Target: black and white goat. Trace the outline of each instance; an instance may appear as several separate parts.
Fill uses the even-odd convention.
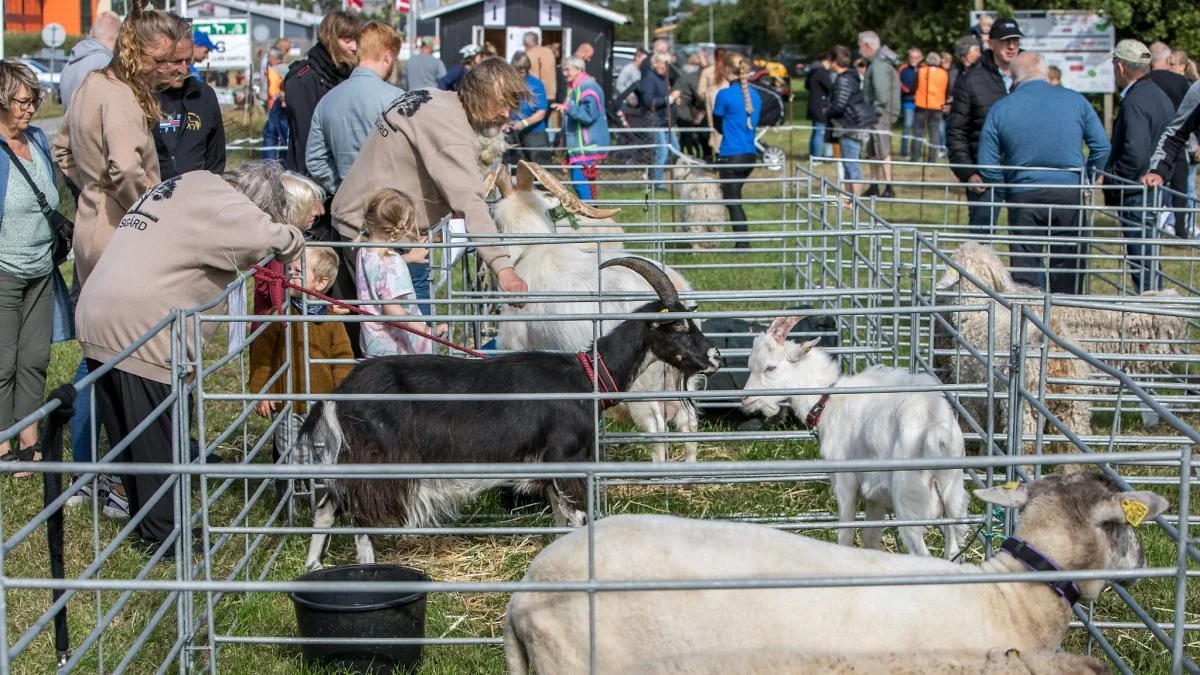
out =
[[[348,464],[583,462],[595,457],[593,401],[570,396],[594,391],[592,369],[597,372],[601,391],[626,391],[645,366],[649,354],[687,374],[717,372],[721,354],[690,318],[624,321],[596,342],[594,352],[522,351],[482,360],[430,355],[381,357],[361,362],[334,392],[340,394],[501,394],[524,393],[563,394],[552,400],[434,401],[367,400],[317,403],[300,431],[299,446],[318,462]],[[406,479],[372,480],[329,480],[329,491],[315,514],[314,527],[330,528],[338,514],[348,514],[358,526],[429,526],[451,515],[485,489],[512,481],[465,479]],[[558,524],[582,525],[585,483],[582,479],[519,481],[518,491],[541,492],[551,506]],[[665,272],[641,258],[618,258],[601,264],[627,267],[644,277],[660,298],[637,309],[640,313],[687,312]],[[318,566],[327,535],[315,534],[306,560],[310,569]],[[368,536],[356,536],[359,563],[374,562],[374,553]]]

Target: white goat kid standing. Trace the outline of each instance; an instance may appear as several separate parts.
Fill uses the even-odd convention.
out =
[[[598,263],[628,254],[607,248],[597,253],[594,243],[573,244],[511,244],[507,247],[517,273],[525,280],[531,293],[550,292],[589,296],[607,292],[619,297],[653,292],[644,278],[626,268],[614,267],[598,270]],[[502,198],[495,206],[495,222],[503,234],[553,234],[557,230],[548,213],[550,209],[545,193],[532,190],[535,178],[570,212],[585,216],[608,217],[618,210],[598,210],[586,204],[537,164],[520,161],[514,188],[504,167],[487,178],[500,189]],[[500,323],[497,344],[503,350],[583,350],[594,341],[592,321],[504,321]],[[616,419],[630,419],[640,430],[654,434],[668,432],[668,421],[678,432],[695,433],[699,426],[698,412],[689,400],[631,401],[610,408],[605,414]],[[520,308],[504,306],[502,315],[540,316],[572,314],[631,313],[645,301],[633,298],[598,302],[581,301],[531,302]],[[691,387],[674,367],[650,358],[629,391],[672,391]],[[655,262],[665,272],[678,292],[689,292],[693,288],[677,271]],[[667,460],[667,443],[652,443],[653,460],[660,463]],[[698,443],[684,442],[686,461],[697,460]],[[602,321],[599,334],[607,334],[620,321]]]
[[[799,345],[785,338],[800,317],[777,317],[765,334],[756,337],[749,360],[750,373],[741,402],[744,411],[772,416],[778,413],[782,401],[787,400],[795,414],[805,420],[810,428],[819,429],[821,457],[827,461],[962,457],[965,453],[963,437],[947,399],[937,391],[847,394],[754,395],[752,390],[811,389],[849,389],[859,387],[928,387],[942,384],[934,377],[878,366],[858,375],[841,375],[837,362],[818,345],[819,338]],[[867,521],[882,521],[890,507],[899,520],[965,519],[968,499],[961,469],[831,473],[831,482],[842,524],[855,521],[860,495],[866,502]],[[967,525],[943,525],[945,558],[953,559],[966,542]],[[900,526],[900,534],[909,553],[928,556],[923,526]],[[882,529],[865,527],[862,541],[867,548],[881,549]],[[838,544],[853,545],[855,529],[839,529]]]
[[[975,491],[985,503],[1022,510],[1014,533],[994,556],[979,566],[840,546],[756,524],[697,520],[651,515],[610,516],[552,542],[532,563],[522,582],[575,583],[595,579],[603,583],[740,581],[845,578],[846,586],[817,585],[798,588],[736,588],[578,592],[517,591],[512,595],[504,621],[505,652],[509,675],[525,674],[531,666],[543,674],[588,672],[593,635],[597,674],[628,674],[647,661],[691,655],[715,649],[756,653],[782,649],[811,654],[835,654],[852,657],[920,650],[985,656],[996,649],[1033,653],[1058,650],[1074,617],[1070,597],[1085,605],[1095,600],[1108,582],[1099,579],[922,585],[854,585],[855,580],[905,575],[951,579],[958,575],[1027,573],[1033,567],[1059,571],[1138,570],[1147,564],[1134,526],[1166,512],[1168,500],[1150,492],[1124,492],[1103,474],[1085,472],[1053,476],[1036,482]]]
[[[671,170],[673,179],[677,181],[686,181],[676,184],[680,200],[684,202],[680,207],[680,216],[685,231],[698,234],[716,233],[724,231],[724,224],[728,221],[727,210],[722,201],[724,197],[720,186],[705,169],[705,164],[687,157],[680,157]],[[719,242],[716,238],[692,242],[692,247],[698,249],[716,248]]]

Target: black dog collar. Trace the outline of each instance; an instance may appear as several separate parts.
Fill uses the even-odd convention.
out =
[[[1016,537],[1009,537],[1001,544],[1001,550],[1007,552],[1021,562],[1031,571],[1041,572],[1052,571],[1062,571],[1044,555],[1022,540]],[[1067,580],[1053,582],[1045,582],[1071,606],[1078,602],[1081,593],[1074,582]]]

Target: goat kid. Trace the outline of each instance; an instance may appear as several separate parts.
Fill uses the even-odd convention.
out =
[[[645,590],[595,593],[519,591],[512,595],[504,621],[505,654],[509,675],[526,674],[531,665],[539,673],[588,673],[591,633],[595,635],[596,674],[635,673],[638,665],[657,659],[689,656],[715,648],[754,654],[783,649],[806,654],[834,654],[851,657],[922,650],[984,657],[993,650],[1017,649],[1022,653],[1056,651],[1067,633],[1075,600],[1085,605],[1095,600],[1108,582],[1091,580],[912,585],[819,586],[783,589]],[[1166,512],[1168,501],[1151,492],[1124,492],[1103,474],[1085,472],[1052,476],[1036,482],[978,490],[974,494],[988,504],[1022,510],[1014,533],[995,555],[979,566],[841,546],[755,524],[698,520],[652,515],[623,515],[604,518],[593,525],[594,557],[589,555],[589,533],[580,529],[554,541],[534,559],[523,582],[701,582],[712,580],[779,580],[839,577],[848,579],[904,575],[951,578],[955,575],[1024,573],[1035,567],[1060,571],[1135,570],[1146,567],[1135,525]]]
[[[963,436],[948,402],[940,392],[909,392],[842,394],[754,395],[753,390],[808,389],[847,389],[859,387],[920,387],[941,385],[937,378],[878,366],[858,375],[841,375],[836,361],[820,347],[818,338],[799,345],[785,339],[800,317],[777,317],[765,334],[756,337],[749,360],[750,373],[742,397],[743,411],[773,417],[786,399],[794,413],[819,433],[821,457],[827,461],[961,457],[965,455]],[[926,520],[942,518],[966,519],[968,498],[960,469],[831,473],[831,486],[838,503],[840,523],[854,522],[860,496],[866,501],[866,520],[882,521],[890,508],[899,520]],[[966,543],[967,525],[942,525],[945,558],[952,560]],[[923,526],[902,526],[898,528],[908,553],[928,555]],[[864,528],[863,546],[881,549],[882,528]],[[855,528],[841,528],[838,533],[838,544],[849,546],[854,543]]]
[[[338,394],[562,394],[561,398],[532,401],[404,401],[384,399],[317,403],[300,431],[299,449],[325,464],[513,463],[591,461],[595,455],[593,400],[570,397],[595,391],[590,370],[597,374],[600,391],[625,391],[636,378],[650,354],[687,374],[717,371],[720,354],[689,318],[624,321],[594,344],[595,354],[528,351],[479,360],[433,355],[381,357],[361,362],[334,392]],[[330,528],[339,514],[349,515],[357,526],[433,526],[488,488],[510,481],[437,479],[329,480],[329,493],[318,506],[313,527]],[[556,524],[583,524],[585,483],[582,479],[522,481],[517,488],[525,493],[540,491],[554,511]],[[639,308],[644,313],[687,312],[665,274],[650,262],[636,258],[622,258],[603,263],[634,269],[646,279],[660,298]],[[317,534],[312,537],[307,564],[311,570],[318,566],[327,535]],[[356,536],[359,563],[373,562],[375,556],[368,536]]]

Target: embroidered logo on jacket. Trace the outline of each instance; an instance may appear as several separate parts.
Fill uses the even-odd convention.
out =
[[[181,118],[180,114],[172,114],[174,115],[169,115],[159,121],[159,128],[161,133],[173,133],[179,130],[181,123]]]
[[[422,89],[415,89],[404,94],[395,99],[382,116],[385,120],[393,111],[407,118],[411,118],[420,108],[423,105],[433,98],[429,91]],[[400,130],[388,121],[388,125],[394,131]]]
[[[187,120],[186,129],[189,130],[196,131],[200,130],[202,125],[199,116],[192,112],[187,112]]]
[[[179,177],[176,177],[165,180],[146,192],[134,205],[129,211],[127,217],[136,216],[141,216],[148,219],[153,222],[158,222],[158,218],[154,215],[143,210],[144,203],[148,199],[154,202],[159,202],[171,199],[173,197]],[[136,229],[144,229],[144,227],[140,227]]]

